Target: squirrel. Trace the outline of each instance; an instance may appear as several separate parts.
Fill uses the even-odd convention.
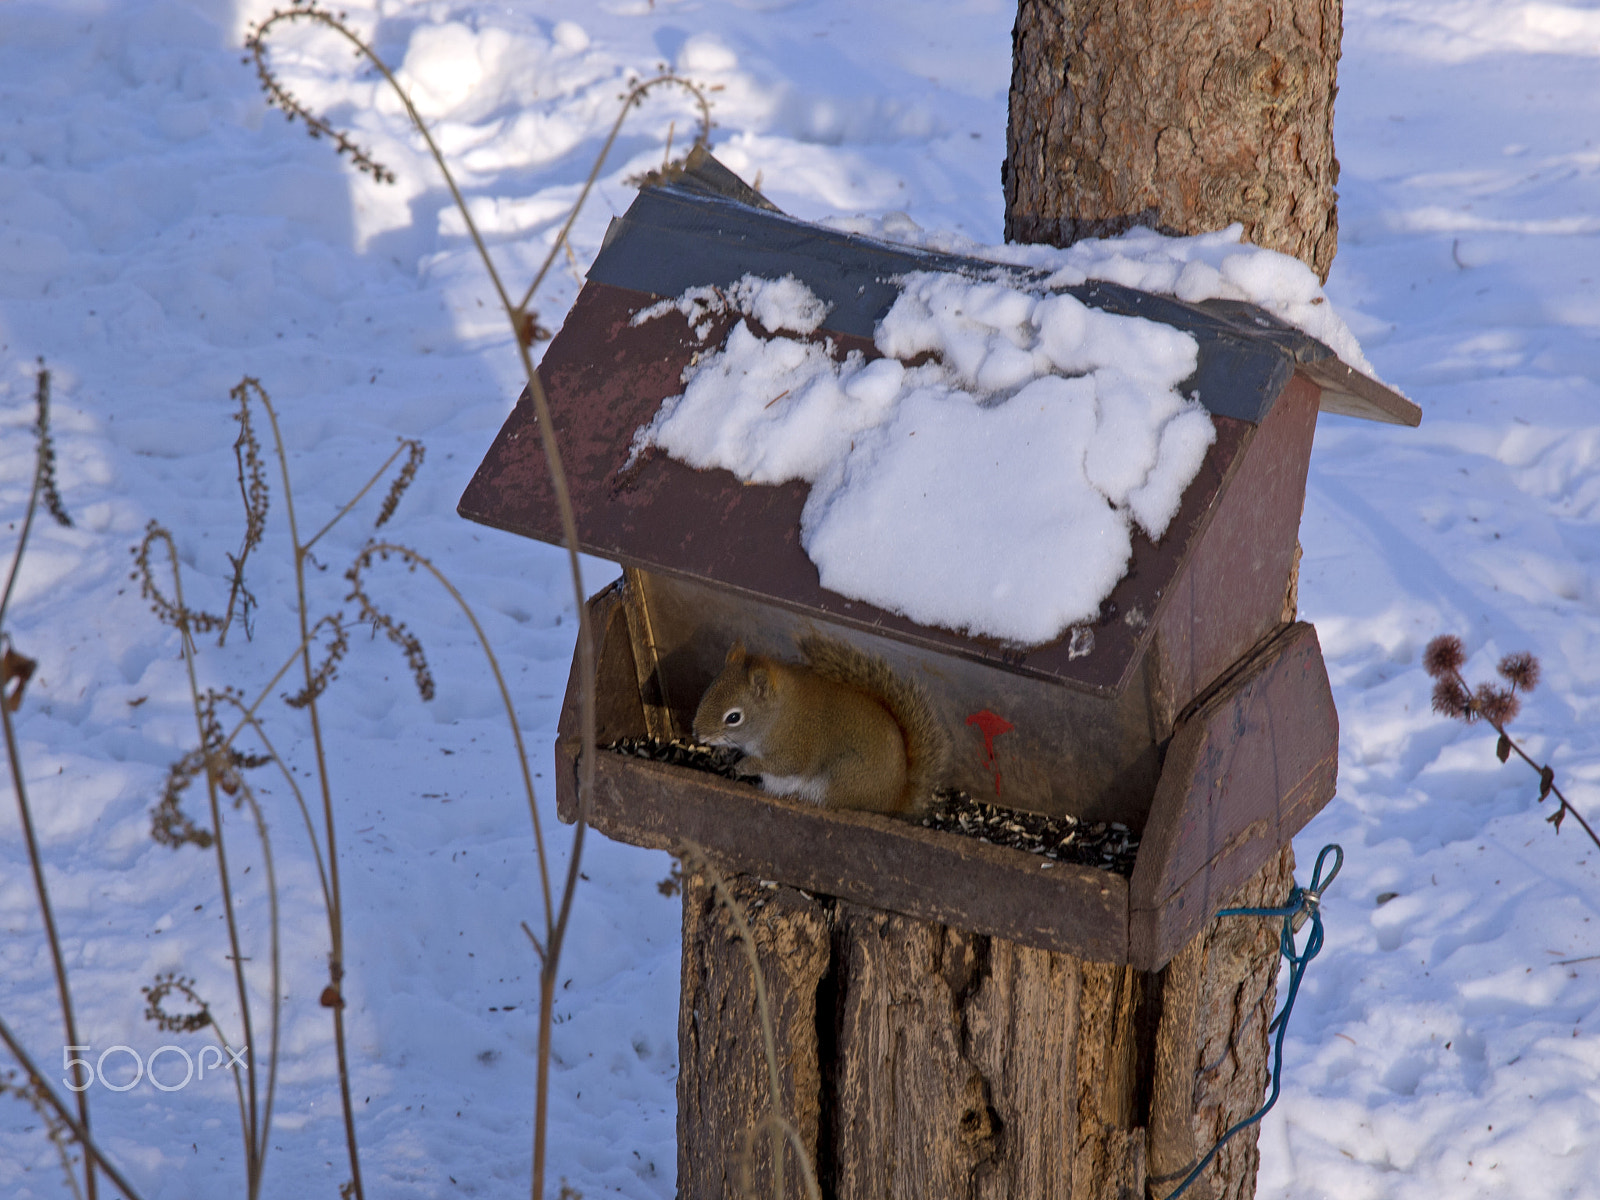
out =
[[[812,634],[798,641],[805,666],[749,654],[739,641],[728,651],[723,669],[706,690],[692,722],[695,739],[707,745],[736,747],[746,755],[745,764],[761,777],[761,787],[770,793],[807,799],[830,808],[911,814],[924,809],[946,766],[950,750],[948,736],[919,685],[896,674],[886,661],[838,641]]]

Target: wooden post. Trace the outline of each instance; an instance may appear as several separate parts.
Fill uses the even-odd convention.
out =
[[[1023,1200],[1140,1200],[1164,1196],[1227,1127],[1259,1106],[1278,961],[1278,922],[1257,918],[1214,919],[1161,973],[1085,960],[736,876],[727,881],[753,927],[774,1016],[786,1112],[819,1175],[823,1194],[845,1200],[975,1197]],[[709,1200],[768,1194],[771,1152],[747,1131],[771,1110],[749,964],[705,879],[693,873],[685,882],[679,1088],[679,1197]],[[1252,1195],[1257,1159],[1253,1129],[1231,1142],[1189,1195],[1228,1200]],[[1279,904],[1292,886],[1292,851],[1285,846],[1231,900],[1238,905]],[[803,1195],[792,1155],[786,1170],[786,1196]],[[741,1191],[740,1160],[748,1145],[753,1191]]]
[[[1241,222],[1250,241],[1299,257],[1325,280],[1337,245],[1333,110],[1342,23],[1342,0],[1020,0],[1015,28],[1007,155],[1003,174],[1006,240],[1068,245],[1081,238],[1117,234],[1136,224],[1187,235]]]

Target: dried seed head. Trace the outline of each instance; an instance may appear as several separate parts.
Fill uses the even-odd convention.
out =
[[[1476,716],[1471,704],[1471,697],[1459,680],[1454,678],[1443,678],[1438,680],[1433,691],[1432,704],[1433,710],[1438,714],[1471,722]]]
[[[1423,663],[1424,668],[1430,676],[1439,679],[1458,671],[1465,661],[1465,653],[1460,639],[1454,635],[1440,635],[1429,642],[1424,654]]]
[[[1513,720],[1520,710],[1520,702],[1510,690],[1496,687],[1487,683],[1479,685],[1473,696],[1472,705],[1478,714],[1496,726],[1503,726]]]
[[[1531,653],[1525,651],[1505,656],[1498,665],[1498,673],[1511,684],[1514,689],[1530,692],[1536,688],[1540,677],[1540,663]]]
[[[170,973],[157,976],[153,985],[140,989],[148,1002],[144,1016],[164,1031],[172,1033],[194,1032],[211,1024],[211,1017],[203,999],[196,992],[194,979]],[[162,1003],[174,992],[196,1005],[196,1011],[188,1013],[167,1013]]]

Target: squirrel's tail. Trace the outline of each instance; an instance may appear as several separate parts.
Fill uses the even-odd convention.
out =
[[[880,699],[900,726],[905,738],[907,765],[906,787],[899,806],[900,812],[921,812],[929,804],[934,789],[943,783],[950,756],[950,738],[943,724],[938,721],[927,693],[918,682],[896,673],[884,659],[832,638],[813,634],[800,637],[796,644],[812,670],[820,677],[860,689]]]

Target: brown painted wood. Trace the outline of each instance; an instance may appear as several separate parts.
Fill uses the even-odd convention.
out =
[[[1108,961],[1127,961],[1127,881],[1115,873],[1058,863],[1045,870],[1036,856],[870,813],[827,810],[767,795],[755,787],[682,768],[602,752],[597,758],[596,789],[588,816],[597,831],[635,845],[672,850],[694,841],[721,867],[929,920],[959,921],[964,927],[1036,946],[1072,946],[1085,956]],[[558,810],[564,820],[574,816],[576,755],[563,745],[558,751]]]
[[[1171,743],[1130,884],[1130,953],[1138,963],[1163,963],[1272,855],[1289,841],[1335,793],[1339,725],[1314,628],[1299,622],[1274,637],[1179,728]]]
[[[1297,374],[1255,432],[1247,454],[1241,455],[1175,579],[1162,596],[1150,665],[1163,681],[1177,715],[1278,626],[1294,562],[1319,396],[1316,386]]]
[[[1179,5],[1103,0],[1020,0],[1015,27],[1006,164],[1003,170],[1007,240],[1063,244],[1144,225],[1175,233],[1197,233],[1242,221],[1249,240],[1301,258],[1325,280],[1337,245],[1333,111],[1341,33],[1341,0],[1195,0]]]

